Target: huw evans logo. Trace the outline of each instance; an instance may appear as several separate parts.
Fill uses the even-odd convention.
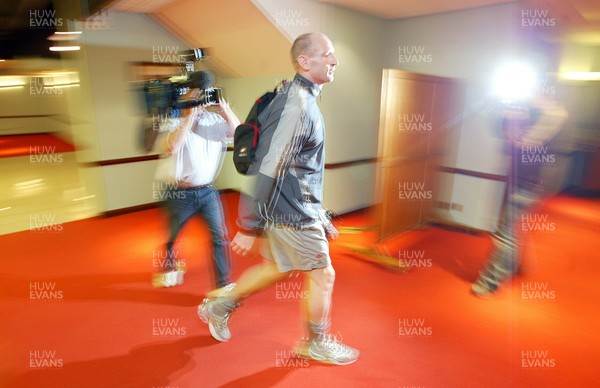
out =
[[[185,63],[185,58],[180,54],[181,52],[179,46],[153,46],[152,51],[153,56],[152,62],[157,63]]]
[[[425,190],[425,182],[399,182],[399,200],[429,200],[433,199],[433,195],[431,190]]]
[[[155,337],[181,337],[187,335],[187,328],[180,323],[179,318],[156,318],[152,320],[152,335]]]
[[[556,18],[550,16],[549,10],[537,9],[525,9],[521,11],[521,23],[522,27],[531,28],[541,28],[545,29],[557,27]]]
[[[297,230],[300,230],[306,227],[306,222],[302,221],[303,217],[298,214],[282,214],[275,214],[265,220],[265,230],[284,229],[289,228]]]
[[[57,146],[30,146],[29,160],[30,164],[59,164],[63,163],[63,156],[61,153],[57,153]]]
[[[43,78],[41,77],[31,77],[29,83],[29,92],[30,96],[63,96],[63,88],[50,86],[54,83],[52,78],[48,77]]]
[[[399,264],[400,268],[408,268],[412,269],[417,268],[432,268],[432,260],[425,257],[425,250],[400,250],[398,253],[399,260]]]
[[[432,54],[425,53],[425,46],[411,46],[406,45],[398,47],[398,59],[400,64],[413,63],[431,63],[433,60]]]
[[[301,9],[276,9],[275,17],[276,27],[307,27],[310,25],[309,18],[303,16],[303,13]]]
[[[283,164],[290,165],[301,165],[309,163],[311,159],[310,155],[302,154],[294,154],[291,149],[291,147],[286,147],[276,146],[275,151],[275,160],[279,165]]]
[[[32,29],[55,29],[63,26],[64,22],[62,18],[58,18],[56,10],[29,10],[29,27]]]
[[[556,291],[549,288],[548,282],[522,282],[521,287],[521,296],[522,300],[527,301],[552,301],[556,300]]]
[[[556,158],[555,154],[549,153],[549,146],[521,146],[521,163],[524,165],[539,165],[537,166],[551,165],[556,162]]]
[[[278,301],[291,301],[304,300],[308,298],[308,291],[303,289],[303,282],[296,280],[291,280],[289,281],[283,281],[276,283],[275,288],[275,299]]]
[[[296,351],[292,350],[277,350],[275,354],[275,368],[308,368],[310,364],[308,360],[300,356]]]
[[[154,181],[152,189],[152,198],[157,201],[178,200],[186,200],[186,190],[180,190],[176,183],[165,182],[159,181]]]
[[[180,258],[180,249],[172,248],[170,255],[172,256],[169,260],[169,253],[167,249],[154,249],[152,252],[152,266],[153,270],[158,271],[183,270],[184,272],[187,268],[187,263],[185,259]]]
[[[543,350],[534,349],[530,350],[521,350],[521,368],[529,370],[535,370],[552,369],[556,367],[556,360],[551,357],[548,350]]]
[[[44,233],[59,233],[63,232],[64,228],[63,224],[57,221],[57,216],[54,214],[32,213],[34,214],[30,214],[30,222],[29,229],[31,232]]]
[[[426,121],[426,117],[425,114],[401,114],[399,117],[399,131],[404,132],[430,132],[433,126],[431,122]]]
[[[55,350],[30,350],[29,361],[29,367],[33,369],[49,369],[62,368],[64,364],[63,358],[58,358]]]
[[[432,327],[427,325],[424,318],[399,318],[399,336],[402,337],[412,338],[423,337],[427,338],[433,336],[433,331]]]
[[[64,296],[63,291],[58,289],[56,282],[39,282],[30,282],[29,287],[29,299],[33,301],[62,301]]]
[[[521,230],[524,232],[552,232],[556,231],[556,223],[550,221],[548,214],[531,214],[527,213],[521,215]]]
[[[557,91],[556,86],[551,80],[545,77],[541,77],[543,78],[538,79],[534,87],[535,94],[542,96],[552,96],[556,95]]]

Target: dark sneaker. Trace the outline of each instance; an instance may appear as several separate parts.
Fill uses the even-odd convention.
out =
[[[494,293],[498,290],[499,286],[515,274],[517,271],[512,271],[497,263],[493,263],[482,270],[478,278],[471,286],[472,292],[477,296],[484,297]]]
[[[343,344],[335,336],[327,335],[314,340],[304,339],[300,340],[296,345],[293,352],[299,357],[310,359],[321,362],[338,365],[348,365],[357,361],[360,353],[358,350]]]
[[[210,333],[211,333],[212,337],[219,341],[223,342],[227,341],[232,337],[228,326],[228,321],[233,309],[228,309],[224,306],[220,306],[217,304],[221,303],[218,299],[214,300],[207,298],[198,307],[198,316],[203,322],[208,324]],[[228,311],[223,314],[218,314],[216,310],[221,310]]]
[[[477,296],[482,297],[487,296],[496,292],[498,288],[498,283],[492,278],[481,275],[476,282],[471,285],[471,291]]]

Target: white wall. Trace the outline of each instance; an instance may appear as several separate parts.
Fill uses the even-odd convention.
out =
[[[386,37],[385,66],[441,76],[467,79],[473,82],[486,84],[489,80],[489,75],[503,59],[511,56],[518,49],[521,17],[518,4],[511,3],[503,5],[476,8],[471,10],[459,11],[387,22]],[[401,50],[413,50],[422,50],[422,54],[431,56],[420,61],[410,57],[400,57]]]

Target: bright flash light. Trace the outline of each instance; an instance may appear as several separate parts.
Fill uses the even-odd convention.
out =
[[[533,97],[534,90],[536,85],[536,73],[532,67],[525,63],[515,62],[506,65],[498,70],[494,77],[493,90],[494,94],[503,100],[508,101],[521,100]]]
[[[600,80],[600,72],[564,72],[560,74],[562,78],[567,80],[586,81],[595,81]]]
[[[80,50],[80,46],[52,46],[48,49],[51,51],[76,51]]]

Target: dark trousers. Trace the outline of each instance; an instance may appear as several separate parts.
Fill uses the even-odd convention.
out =
[[[206,221],[211,235],[213,251],[212,258],[216,286],[221,287],[230,283],[231,268],[229,238],[225,223],[224,214],[219,194],[212,185],[194,188],[170,190],[165,194],[165,205],[169,213],[170,229],[170,234],[167,246],[167,256],[166,269],[175,269],[175,256],[173,247],[178,236],[185,223],[193,216],[198,214]]]

